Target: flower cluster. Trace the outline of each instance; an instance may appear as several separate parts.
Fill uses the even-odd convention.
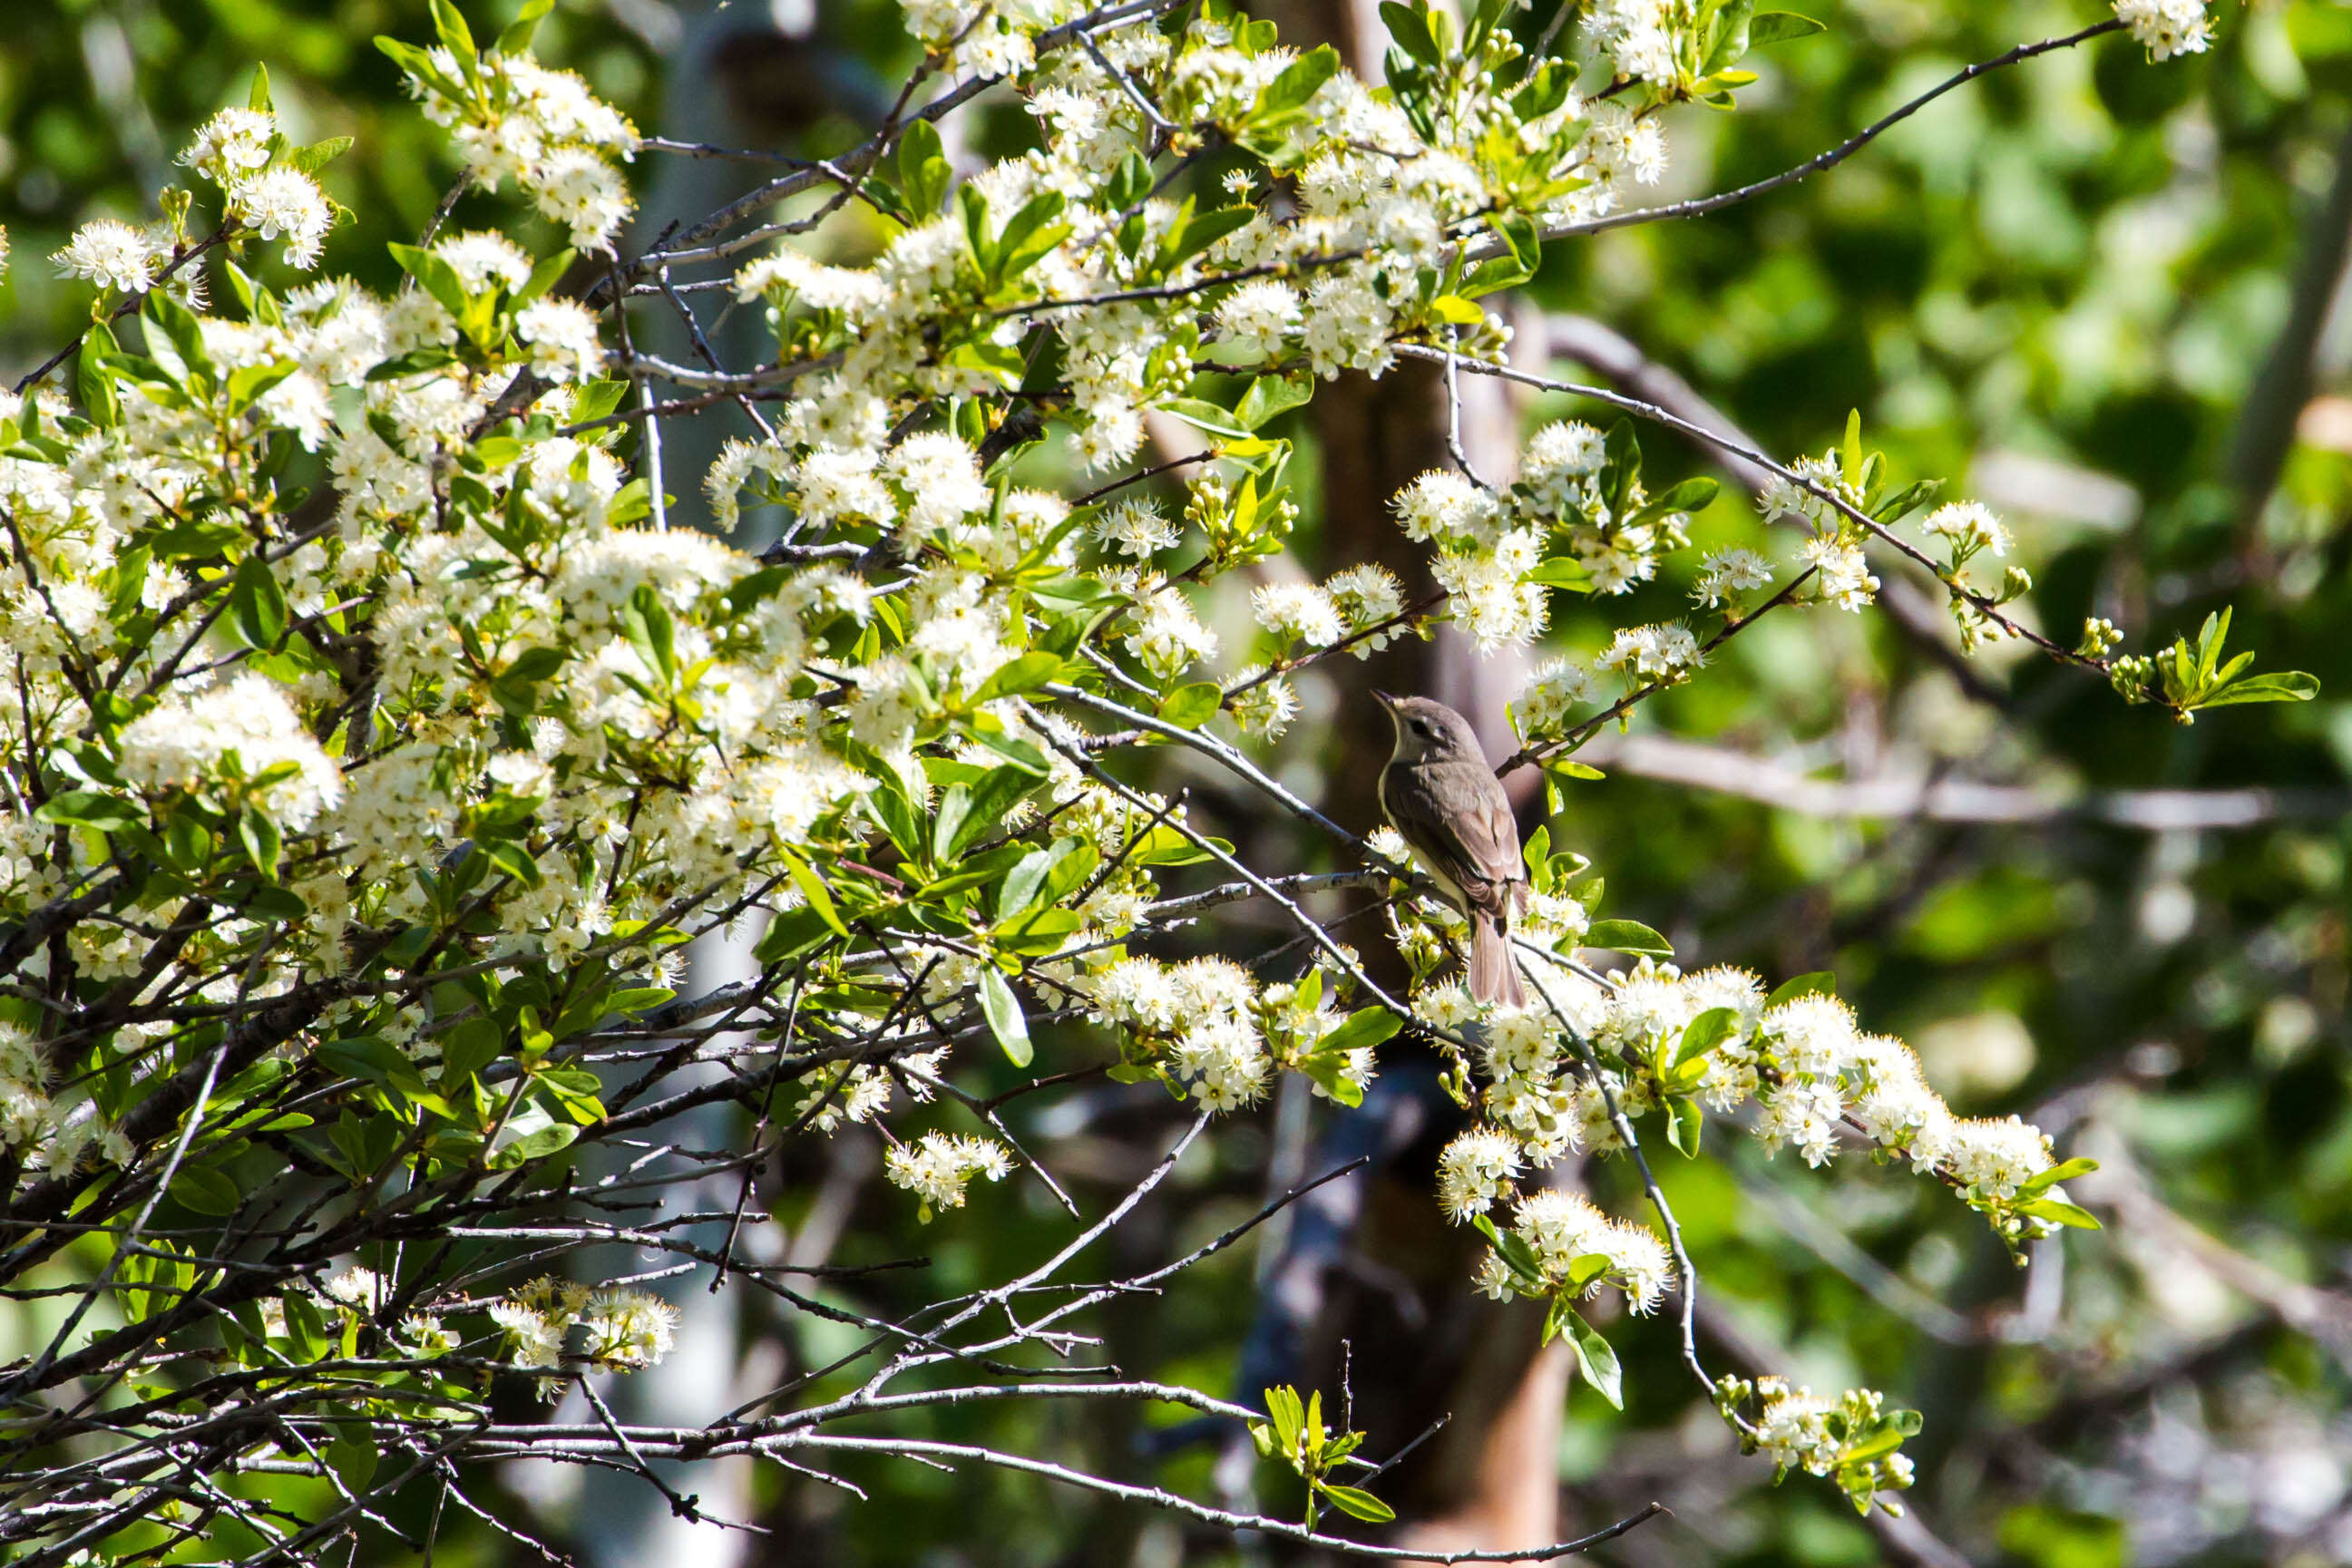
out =
[[[1507,1234],[1520,1245],[1509,1253],[1492,1249],[1478,1268],[1477,1287],[1493,1299],[1594,1296],[1605,1283],[1622,1292],[1627,1306],[1636,1313],[1651,1313],[1662,1301],[1673,1265],[1665,1243],[1647,1226],[1611,1218],[1580,1195],[1548,1187],[1516,1198]]]
[[[975,1134],[927,1133],[911,1144],[894,1144],[886,1154],[884,1170],[887,1181],[916,1195],[920,1201],[920,1217],[928,1221],[939,1210],[963,1207],[970,1180],[981,1176],[992,1182],[1002,1180],[1012,1169],[1011,1158],[1003,1145],[993,1139]]]
[[[511,44],[528,45],[529,23],[517,41],[510,34],[488,52],[478,50],[453,10],[438,9],[441,42],[428,50],[385,39],[379,43],[398,62],[428,119],[448,130],[475,184],[489,191],[510,180],[531,197],[540,214],[567,227],[573,248],[607,252],[634,207],[619,164],[633,159],[639,139],[627,120],[599,99],[577,73],[544,67]]]
[[[1779,1477],[1799,1470],[1819,1477],[1833,1477],[1859,1510],[1865,1512],[1880,1493],[1906,1490],[1913,1481],[1913,1462],[1896,1450],[1900,1437],[1919,1430],[1916,1413],[1886,1410],[1883,1395],[1872,1389],[1849,1389],[1834,1401],[1813,1395],[1810,1388],[1791,1388],[1784,1378],[1768,1376],[1752,1381],[1727,1379],[1722,1392],[1727,1410],[1752,1402],[1756,1412],[1744,1429],[1744,1447],[1772,1460]],[[1890,1513],[1901,1514],[1900,1504],[1879,1499]]]
[[[542,1372],[573,1360],[596,1370],[642,1370],[660,1364],[673,1348],[679,1318],[678,1310],[656,1295],[628,1288],[593,1289],[573,1281],[541,1277],[491,1302],[488,1313],[500,1334],[504,1356],[519,1369]],[[446,1333],[435,1320],[412,1318],[403,1322],[404,1337],[430,1345]],[[551,1396],[562,1386],[554,1380],[541,1379],[541,1390]],[[580,1335],[577,1354],[567,1351],[569,1336],[576,1329]]]
[[[168,245],[127,223],[113,219],[97,219],[81,225],[52,258],[62,275],[92,282],[104,290],[126,294],[142,293],[152,286],[169,251]]]
[[[1256,1020],[1259,984],[1240,966],[1217,958],[1191,959],[1172,966],[1140,956],[1122,958],[1102,972],[1094,988],[1094,1001],[1104,1019],[1121,1026],[1148,1046],[1156,1045],[1165,1076],[1211,1110],[1226,1110],[1257,1102],[1270,1084],[1274,1064]]]
[[[2116,14],[2134,37],[2147,47],[2152,59],[2162,62],[2180,54],[2203,52],[2210,43],[2211,34],[2205,0],[2114,0]]]
[[[312,177],[317,169],[348,144],[348,139],[295,150],[283,135],[269,102],[267,75],[257,75],[250,106],[220,110],[200,128],[178,161],[215,184],[223,193],[225,218],[265,240],[282,241],[284,259],[298,268],[309,271],[316,263],[338,210]],[[125,261],[117,261],[110,285],[128,291],[146,285],[127,283]],[[130,247],[120,235],[109,236],[126,261]],[[79,275],[96,278],[96,274],[64,259],[59,261]]]
[[[1793,1145],[1811,1166],[1827,1165],[1848,1138],[1921,1172],[1940,1175],[2009,1239],[2042,1235],[2073,1221],[2046,1135],[2015,1117],[1990,1119],[1956,1116],[1928,1083],[1916,1054],[1897,1040],[1864,1032],[1843,1000],[1815,990],[1769,998],[1752,975],[1720,967],[1689,975],[1646,958],[1605,988],[1572,973],[1544,977],[1545,1002],[1533,1013],[1503,1008],[1480,1019],[1486,1126],[1461,1134],[1441,1163],[1441,1203],[1459,1221],[1506,1196],[1522,1164],[1540,1171],[1570,1148],[1622,1146],[1612,1108],[1635,1117],[1687,1099],[1719,1115],[1753,1101],[1753,1134],[1770,1150]],[[1457,984],[1429,985],[1415,1004],[1431,1022],[1458,1029],[1479,1017]],[[1592,1062],[1567,1059],[1562,1028],[1598,1051]],[[1555,940],[1568,949],[1585,928],[1581,908],[1571,929]]]

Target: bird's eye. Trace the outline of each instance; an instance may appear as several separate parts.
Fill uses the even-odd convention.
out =
[[[1430,737],[1433,734],[1431,727],[1426,721],[1417,719],[1412,722],[1412,727],[1416,733],[1425,738]]]

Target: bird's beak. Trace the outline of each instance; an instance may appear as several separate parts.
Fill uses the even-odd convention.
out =
[[[1375,688],[1370,693],[1385,708],[1393,711],[1402,699],[1387,692]]]

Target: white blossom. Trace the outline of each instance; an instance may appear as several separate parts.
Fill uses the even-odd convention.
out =
[[[199,128],[188,147],[179,155],[178,162],[226,188],[235,184],[265,167],[271,158],[271,141],[278,131],[274,113],[246,108],[229,108],[219,110]]]
[[[1307,582],[1275,582],[1253,589],[1250,601],[1254,619],[1285,645],[1297,642],[1314,647],[1328,646],[1342,635],[1342,621],[1336,606],[1323,590]]]
[[[1774,573],[1769,559],[1750,549],[1736,547],[1709,554],[1690,593],[1695,602],[1711,609],[1735,601],[1738,595],[1769,586]]]
[[[1522,1170],[1517,1145],[1512,1138],[1490,1129],[1475,1129],[1457,1135],[1440,1155],[1438,1177],[1440,1204],[1449,1218],[1458,1223],[1485,1211],[1510,1190],[1511,1182]]]
[[[222,687],[188,698],[174,694],[122,729],[119,767],[131,785],[155,792],[202,789],[258,777],[283,764],[291,772],[257,791],[261,804],[289,831],[306,829],[343,797],[341,771],[300,722],[282,686],[259,674],[245,674]]]
[[[2147,47],[2151,59],[2161,62],[2181,54],[2203,52],[2210,45],[2211,34],[2204,0],[2113,0],[2116,13],[2135,38]]]
[[[100,219],[83,225],[52,258],[64,275],[90,280],[102,287],[126,293],[142,292],[152,286],[163,259],[163,247],[141,231],[119,220]]]
[[[1181,530],[1167,517],[1158,503],[1147,498],[1129,498],[1107,508],[1095,518],[1090,528],[1096,538],[1125,555],[1140,560],[1181,542]]]
[[[976,1176],[996,1182],[1011,1172],[1012,1161],[1004,1147],[994,1140],[975,1134],[926,1133],[916,1143],[894,1145],[885,1155],[884,1175],[891,1184],[914,1193],[922,1202],[922,1217],[928,1219],[937,1210],[964,1207],[968,1184]]]
[[[265,239],[284,239],[284,256],[289,264],[306,270],[315,265],[323,241],[333,222],[333,209],[314,180],[292,167],[280,165],[236,183],[230,189],[229,210]]]
[[[602,373],[604,359],[596,317],[575,300],[541,298],[522,308],[516,315],[516,335],[531,349],[530,365],[534,373],[558,385],[576,379],[591,379]]]
[[[1921,523],[1923,532],[1946,539],[1963,558],[1989,549],[1996,557],[2006,555],[2010,541],[2009,532],[1988,507],[1978,502],[1955,502],[1938,507]]]

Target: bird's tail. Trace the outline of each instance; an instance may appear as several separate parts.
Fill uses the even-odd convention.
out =
[[[1474,999],[1481,1003],[1495,1002],[1516,1008],[1526,1006],[1526,995],[1520,974],[1512,957],[1505,923],[1499,916],[1481,911],[1471,912],[1471,951],[1468,970],[1469,989]]]

